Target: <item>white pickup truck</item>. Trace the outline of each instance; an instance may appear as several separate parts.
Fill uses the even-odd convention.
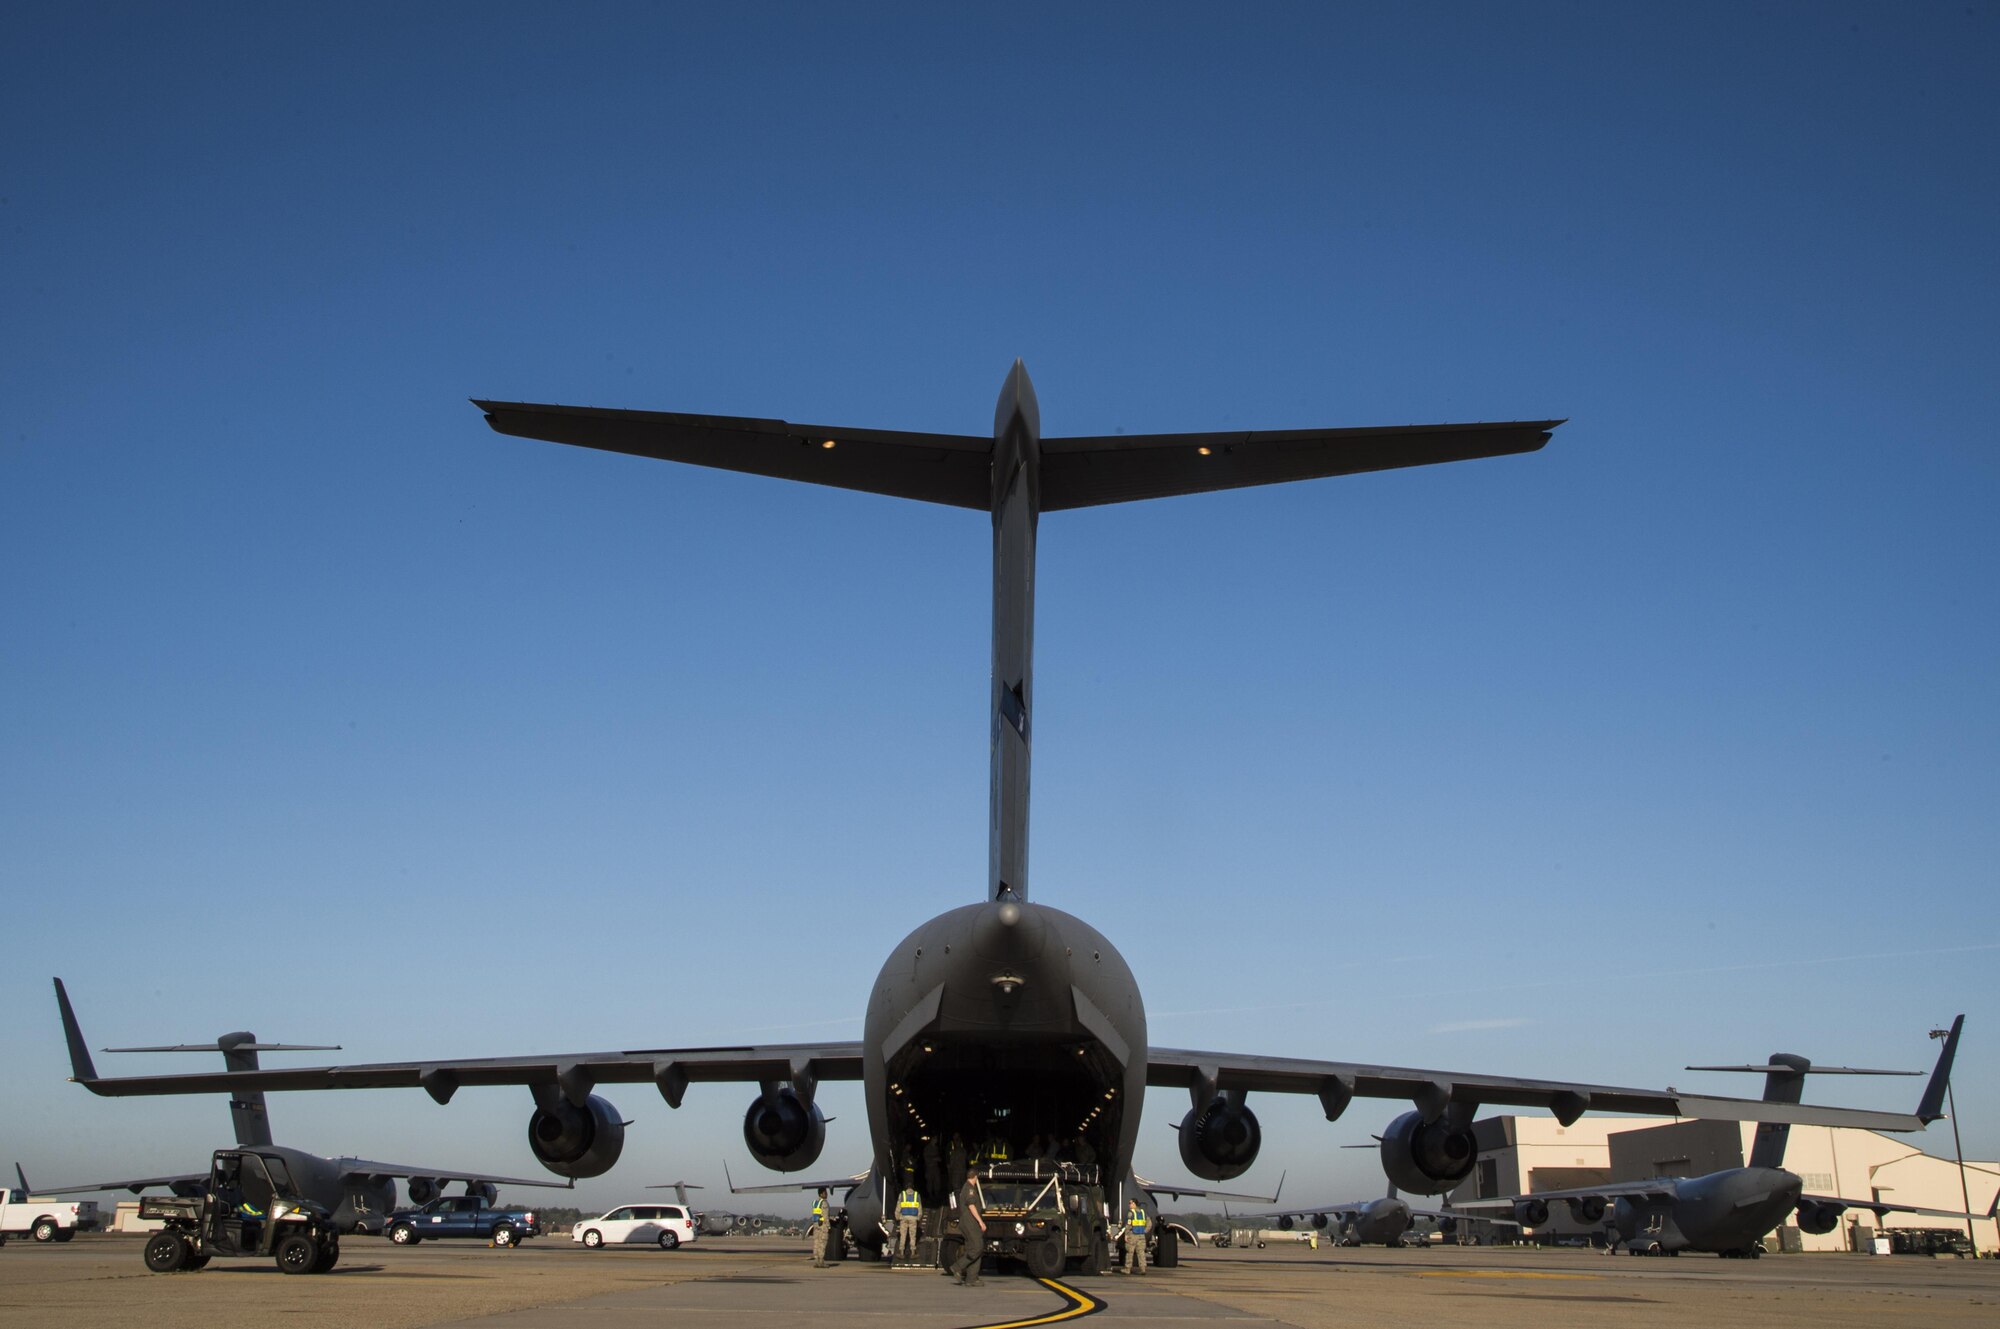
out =
[[[100,1224],[97,1201],[72,1202],[32,1197],[24,1188],[10,1188],[0,1192],[0,1246],[13,1236],[30,1236],[38,1242],[67,1242],[80,1230],[93,1230]]]

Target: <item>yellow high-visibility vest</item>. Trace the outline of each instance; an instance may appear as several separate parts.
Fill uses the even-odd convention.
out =
[[[811,1211],[813,1217],[816,1222],[825,1220],[826,1215],[826,1206],[824,1201],[816,1200]]]
[[[900,1193],[898,1201],[898,1211],[899,1217],[917,1218],[921,1216],[921,1202],[918,1192],[913,1189],[905,1189]]]
[[[1141,1234],[1145,1233],[1148,1227],[1148,1219],[1143,1209],[1132,1210],[1128,1220],[1128,1226],[1133,1232]]]

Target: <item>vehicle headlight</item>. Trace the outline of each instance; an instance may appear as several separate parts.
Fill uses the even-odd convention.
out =
[[[1014,1229],[1016,1235],[1025,1235],[1027,1229],[1025,1224],[1021,1222],[1015,1222]]]

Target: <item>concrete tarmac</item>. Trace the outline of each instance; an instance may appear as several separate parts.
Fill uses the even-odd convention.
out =
[[[851,1260],[834,1270],[813,1270],[803,1242],[760,1238],[709,1239],[672,1253],[646,1247],[586,1252],[563,1238],[538,1240],[510,1252],[471,1242],[433,1241],[409,1249],[366,1237],[346,1240],[340,1268],[321,1276],[285,1276],[269,1261],[217,1260],[198,1273],[154,1276],[141,1264],[141,1239],[105,1235],[53,1246],[12,1240],[0,1252],[0,1323],[47,1329],[85,1329],[142,1318],[150,1329],[210,1329],[302,1315],[311,1323],[353,1323],[384,1329],[449,1324],[491,1329],[635,1329],[671,1321],[678,1329],[734,1329],[794,1321],[820,1329],[868,1325],[945,1329],[1074,1318],[1095,1303],[1097,1323],[1139,1329],[1188,1329],[1213,1323],[1239,1329],[1391,1329],[1460,1324],[1496,1329],[1568,1324],[1715,1329],[1816,1329],[1848,1325],[1994,1329],[2000,1325],[2000,1262],[1819,1254],[1737,1261],[1705,1256],[1634,1258],[1574,1250],[1438,1247],[1405,1251],[1285,1248],[1196,1252],[1175,1270],[1063,1280],[1084,1302],[1018,1274],[988,1272],[983,1287],[964,1290],[934,1271],[902,1271]]]

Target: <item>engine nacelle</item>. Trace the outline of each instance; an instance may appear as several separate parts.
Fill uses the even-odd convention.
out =
[[[1605,1198],[1600,1196],[1574,1197],[1567,1202],[1572,1216],[1578,1223],[1594,1225],[1602,1221],[1608,1208]]]
[[[406,1186],[412,1205],[420,1207],[437,1198],[441,1189],[440,1183],[435,1179],[427,1177],[411,1177],[407,1179]]]
[[[1825,1235],[1833,1232],[1838,1227],[1842,1211],[1839,1207],[1805,1200],[1798,1205],[1796,1213],[1797,1224],[1803,1232],[1814,1235]]]
[[[1452,1128],[1443,1117],[1426,1124],[1419,1113],[1412,1111],[1396,1118],[1382,1135],[1380,1150],[1385,1176],[1400,1190],[1422,1195],[1443,1194],[1453,1189],[1471,1173],[1477,1160],[1477,1146],[1469,1128]]]
[[[1317,1230],[1325,1230],[1329,1222],[1329,1218],[1327,1214],[1323,1213],[1317,1213],[1312,1216],[1312,1226]]]
[[[582,1180],[602,1175],[616,1163],[623,1149],[624,1122],[612,1104],[592,1094],[581,1109],[562,1099],[556,1099],[554,1108],[537,1107],[527,1128],[530,1147],[538,1161],[553,1174]]]
[[[481,1198],[487,1207],[492,1207],[497,1204],[498,1194],[498,1188],[494,1183],[481,1181],[468,1181],[466,1185],[466,1195]]]
[[[1292,1215],[1281,1215],[1276,1222],[1280,1231],[1291,1231],[1296,1223]]]
[[[1440,1234],[1448,1238],[1456,1235],[1458,1228],[1458,1219],[1450,1215],[1446,1215],[1436,1219],[1436,1227]]]
[[[1197,1177],[1211,1181],[1229,1180],[1241,1175],[1253,1165],[1261,1147],[1261,1127],[1253,1111],[1243,1104],[1218,1095],[1204,1111],[1190,1110],[1179,1126],[1179,1149],[1184,1166]]]
[[[762,1095],[753,1099],[744,1117],[743,1132],[746,1148],[763,1167],[780,1172],[795,1172],[811,1166],[819,1157],[825,1141],[825,1120],[816,1103],[804,1104],[788,1086],[769,1098]]]
[[[1548,1204],[1544,1200],[1528,1198],[1516,1201],[1513,1211],[1515,1220],[1524,1227],[1539,1227],[1548,1223],[1550,1215]]]

